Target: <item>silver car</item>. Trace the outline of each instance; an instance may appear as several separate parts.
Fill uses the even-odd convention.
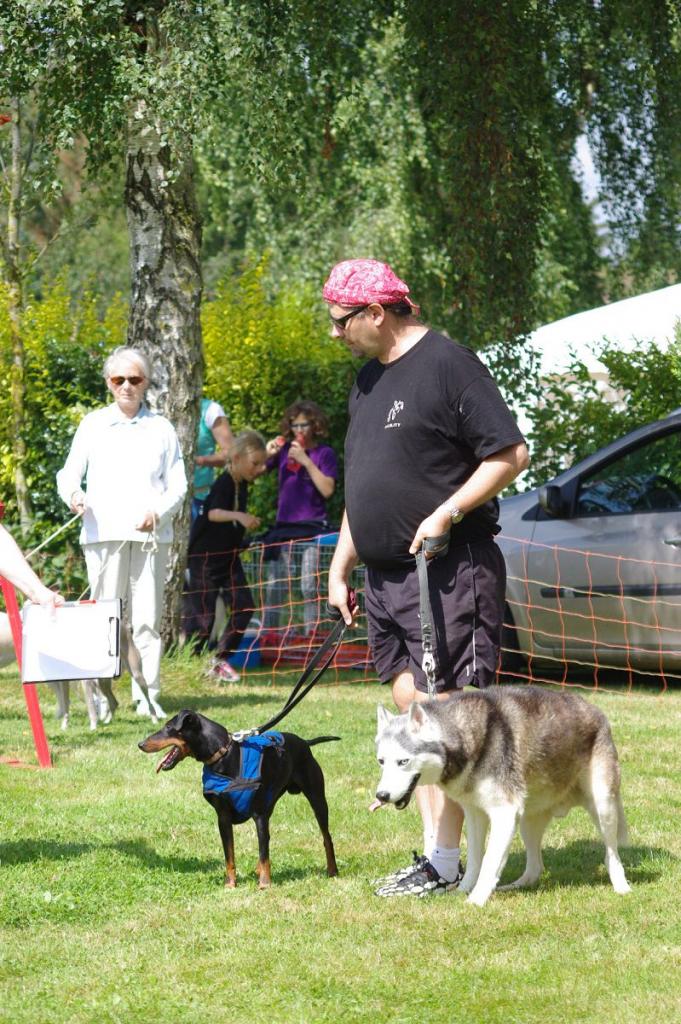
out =
[[[506,559],[508,575],[502,666],[508,671],[527,670],[527,666],[564,671],[567,664],[591,670],[614,668],[661,675],[681,674],[681,408],[665,418],[636,430],[571,467],[543,487],[500,501],[502,533],[497,537]]]

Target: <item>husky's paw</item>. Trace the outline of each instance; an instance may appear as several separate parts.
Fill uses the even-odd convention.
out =
[[[469,896],[467,902],[480,907],[484,906],[489,898],[490,894],[488,891],[475,888]]]
[[[459,891],[465,894],[471,893],[474,889],[477,878],[471,875],[466,872],[459,883],[458,887]]]
[[[526,875],[524,874],[514,881],[497,887],[497,891],[504,892],[533,887],[537,885],[539,880],[540,875]]]
[[[613,885],[614,890],[617,894],[624,895],[628,894],[632,891],[631,887],[625,879]]]

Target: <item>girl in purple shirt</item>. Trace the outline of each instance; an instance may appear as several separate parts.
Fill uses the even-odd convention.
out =
[[[318,546],[297,544],[294,551],[293,540],[318,536],[327,529],[327,502],[334,492],[337,478],[337,459],[334,450],[320,440],[328,431],[328,421],[322,409],[313,401],[297,401],[287,408],[280,423],[280,435],[267,443],[268,470],[277,470],[279,485],[276,523],[268,538],[276,546],[270,549],[268,563],[268,580],[265,625],[270,628],[279,624],[279,612],[286,600],[291,601],[291,584],[295,577],[296,555],[301,556],[300,587],[304,601],[305,634],[313,633],[317,619]]]

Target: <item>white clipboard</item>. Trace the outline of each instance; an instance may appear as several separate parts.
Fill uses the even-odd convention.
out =
[[[118,677],[121,670],[120,635],[122,604],[120,599],[94,601],[67,602],[53,611],[27,601],[22,608],[22,684],[62,680]]]

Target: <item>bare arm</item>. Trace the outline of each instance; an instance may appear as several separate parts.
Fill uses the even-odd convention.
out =
[[[261,519],[247,512],[243,512],[238,510],[230,510],[218,508],[213,508],[208,511],[207,516],[208,520],[215,523],[238,522],[242,524],[246,529],[253,529],[260,525]]]
[[[334,478],[326,475],[319,469],[305,450],[295,439],[291,444],[289,450],[288,455],[306,469],[314,485],[325,500],[328,500],[334,493],[336,482]]]
[[[517,477],[529,465],[529,454],[525,444],[521,443],[503,449],[484,460],[462,486],[420,524],[410,547],[410,553],[414,554],[419,550],[424,539],[444,534],[449,530],[451,523],[450,514],[446,504],[450,502],[466,514],[495,496]]]
[[[197,455],[195,458],[195,463],[200,466],[206,466],[221,467],[225,465],[229,451],[233,442],[233,434],[228,419],[224,416],[220,416],[215,420],[211,429],[217,447],[214,453],[207,455]]]
[[[63,597],[47,588],[40,580],[28,563],[15,541],[5,528],[0,525],[0,573],[27,596],[33,602],[49,607],[53,607],[64,603]]]
[[[348,583],[352,572],[359,560],[350,531],[346,513],[344,512],[337,545],[334,554],[329,571],[328,592],[329,604],[339,609],[346,623],[350,626],[354,620],[348,605]]]

